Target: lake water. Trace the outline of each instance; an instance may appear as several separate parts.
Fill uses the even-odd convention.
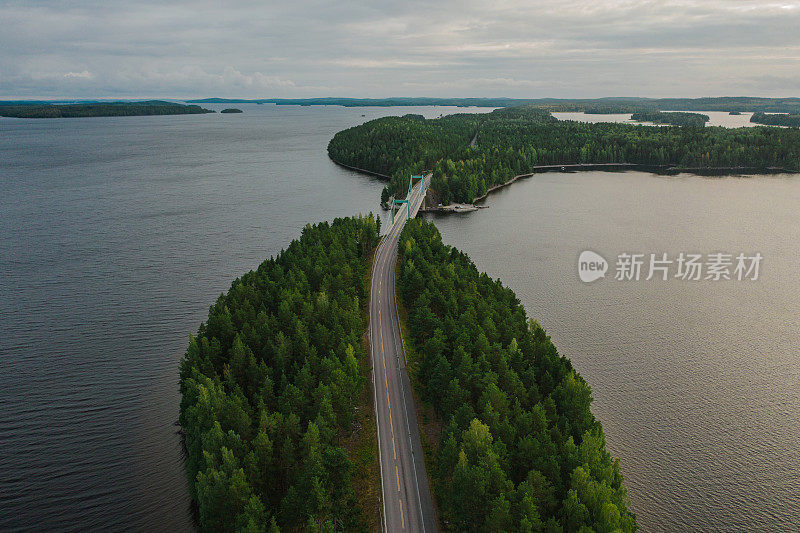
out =
[[[562,354],[566,354],[594,390],[593,412],[603,423],[610,451],[620,458],[632,504],[644,531],[796,531],[800,525],[800,363],[798,348],[800,325],[800,231],[800,176],[706,178],[687,175],[664,177],[638,172],[612,173],[541,173],[490,195],[486,209],[451,217],[434,217],[445,241],[466,251],[478,266],[514,289],[529,314],[545,327]],[[618,255],[625,252],[667,254],[672,260],[680,253],[762,253],[760,275],[757,281],[685,281],[678,279],[644,281],[650,258],[642,270],[642,281],[615,281],[614,268]],[[612,264],[606,278],[587,285],[578,278],[577,259],[582,250],[596,251]]]
[[[326,145],[336,131],[387,114],[421,113],[428,117],[480,109],[295,107],[244,105],[245,114],[36,120],[0,119],[0,448],[0,530],[190,530],[192,525],[177,426],[179,401],[177,369],[191,333],[195,332],[216,297],[230,286],[231,281],[288,245],[307,223],[376,210],[383,183],[337,167],[327,159]]]
[[[41,120],[0,119],[0,464],[0,530],[190,530],[192,525],[176,421],[178,414],[177,366],[191,334],[206,317],[209,305],[237,277],[288,245],[306,223],[375,210],[383,183],[337,167],[328,160],[325,149],[335,131],[386,114],[420,113],[430,117],[479,109],[292,107],[241,105],[245,114]],[[793,529],[800,521],[800,455],[797,342],[800,223],[796,220],[800,181],[792,177],[738,178],[659,177],[635,173],[540,174],[490,196],[487,210],[436,220],[447,242],[467,250],[481,269],[502,277],[594,388],[594,413],[603,421],[611,450],[620,457],[634,507],[645,530],[702,530]],[[616,282],[606,279],[587,286],[578,281],[575,264],[579,252],[588,247],[610,258],[619,252],[760,251],[764,256],[762,279],[756,282]]]

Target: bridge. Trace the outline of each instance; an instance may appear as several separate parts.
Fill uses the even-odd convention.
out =
[[[434,532],[438,529],[435,509],[428,482],[414,402],[408,374],[396,303],[395,280],[399,236],[407,220],[417,215],[430,182],[429,174],[425,176],[411,176],[407,198],[393,201],[391,222],[375,254],[372,276],[369,308],[370,318],[370,340],[382,492],[382,524],[384,531]]]
[[[422,201],[427,190],[426,176],[419,176],[411,175],[409,182],[409,188],[405,199],[393,199],[391,209],[391,221],[393,225],[395,221],[395,208],[397,207],[399,212],[402,205],[406,205],[407,219],[410,219],[416,216],[422,203]],[[414,185],[414,179],[420,180],[417,185],[421,185],[421,190],[418,191],[420,198],[412,217],[410,203],[414,198],[415,192],[418,187]],[[431,176],[427,176],[428,180]]]

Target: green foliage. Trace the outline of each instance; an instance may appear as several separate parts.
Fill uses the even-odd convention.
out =
[[[379,223],[372,215],[306,226],[299,240],[293,241],[285,251],[233,282],[231,288],[210,308],[208,320],[191,340],[180,368],[181,409],[180,418],[188,453],[186,464],[193,499],[197,502],[202,531],[276,531],[278,527],[327,531],[364,529],[350,483],[351,466],[338,438],[349,433],[354,405],[362,395],[366,381],[358,362],[365,357],[360,341],[367,323],[363,304],[368,296],[365,280],[369,270],[368,256],[378,241]]]
[[[800,114],[767,114],[759,112],[760,113],[754,113],[751,117],[750,122],[767,125],[782,126],[797,128],[800,128]]]
[[[591,391],[586,383],[556,349],[539,325],[529,320],[514,292],[479,271],[464,253],[444,245],[434,225],[420,220],[409,221],[401,236],[398,292],[408,311],[409,341],[421,357],[417,378],[422,398],[430,403],[444,424],[435,466],[430,470],[444,528],[456,531],[635,531],[635,515],[631,512],[618,462],[607,453],[602,428],[590,411]]]
[[[583,123],[555,120],[547,112],[535,107],[522,106],[501,109],[483,115],[459,115],[431,120],[388,117],[337,133],[328,146],[331,157],[346,164],[394,176],[390,185],[391,192],[403,194],[410,173],[432,168],[432,186],[442,203],[472,201],[493,186],[504,183],[514,176],[534,172],[537,166],[588,163],[627,163],[656,167],[701,168],[737,167],[760,169],[776,167],[800,171],[800,131],[769,128],[749,128],[729,129],[718,127],[695,128],[646,126],[614,123]],[[470,147],[470,141],[476,130],[478,142]]]
[[[708,115],[696,113],[680,112],[644,111],[632,113],[631,120],[639,122],[651,122],[657,124],[667,124],[677,126],[682,126],[703,127],[710,119]]]
[[[362,125],[338,132],[329,143],[328,150],[330,157],[337,162],[385,175],[392,176],[385,197],[393,194],[397,198],[404,198],[407,191],[409,177],[431,168],[443,156],[469,144],[478,126],[480,115],[470,114],[459,114],[426,121],[422,116],[409,114],[402,117],[387,117],[370,121]]]
[[[41,103],[6,105],[0,105],[0,116],[19,118],[65,118],[117,116],[166,115],[214,113],[213,111],[194,105],[187,105],[161,101],[145,101],[143,102],[121,102],[99,103],[65,104],[60,105]]]

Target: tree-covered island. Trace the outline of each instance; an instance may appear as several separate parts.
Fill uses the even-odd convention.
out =
[[[674,112],[652,111],[641,111],[632,113],[631,120],[638,122],[650,122],[656,124],[664,124],[678,126],[685,126],[702,127],[710,120],[709,116],[703,114],[687,112]]]
[[[0,116],[18,118],[72,118],[126,116],[173,115],[214,113],[214,111],[203,108],[197,105],[188,105],[163,101],[154,100],[139,102],[106,102],[63,104],[37,103],[0,103]]]
[[[729,129],[720,127],[670,126],[652,126],[616,123],[586,123],[556,120],[547,110],[532,105],[498,109],[486,114],[458,114],[436,119],[425,119],[419,116],[385,117],[337,133],[329,143],[328,154],[336,162],[390,176],[391,180],[381,197],[404,194],[409,174],[433,171],[431,188],[440,203],[469,202],[484,195],[491,188],[505,183],[516,176],[535,172],[539,166],[589,164],[640,165],[651,170],[734,171],[763,172],[800,170],[800,131],[766,127]]]

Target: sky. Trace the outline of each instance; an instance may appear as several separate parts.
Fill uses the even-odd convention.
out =
[[[215,2],[138,2],[134,0],[0,1],[0,99],[39,98],[184,98],[207,97],[258,98],[431,96],[436,97],[554,97],[573,98],[615,96],[675,97],[726,96],[800,96],[800,1],[627,1],[447,0],[422,2],[397,0],[349,1],[270,0]]]

